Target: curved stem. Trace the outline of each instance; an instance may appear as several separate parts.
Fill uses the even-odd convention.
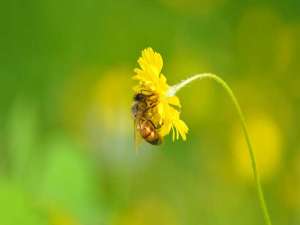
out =
[[[213,74],[207,73],[203,73],[205,74],[198,74],[191,77],[173,86],[169,89],[168,95],[171,96],[175,95],[175,93],[188,84],[195,80],[208,78],[213,80],[220,84],[225,90],[229,96],[233,103],[238,114],[242,127],[243,133],[244,133],[248,148],[251,161],[252,168],[254,177],[256,183],[258,196],[260,204],[260,206],[263,212],[264,218],[266,225],[272,225],[271,221],[266,204],[259,175],[258,173],[256,159],[252,146],[248,132],[246,121],[240,106],[233,92],[226,82],[224,80],[217,76]]]

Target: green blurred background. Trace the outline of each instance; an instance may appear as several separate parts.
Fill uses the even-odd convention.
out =
[[[130,109],[132,99],[133,69],[142,49],[150,46],[162,54],[164,61],[164,73],[171,85],[195,73],[210,72],[218,74],[230,84],[244,109],[257,156],[266,198],[274,224],[300,225],[300,145],[299,141],[300,85],[300,1],[294,0],[279,1],[205,0],[159,0],[151,1],[125,0],[121,1],[99,0],[76,1],[60,0],[2,1],[0,20],[1,29],[0,38],[0,225],[7,225],[240,225],[265,224],[259,207],[246,148],[236,113],[223,90],[211,81],[203,81],[194,83],[178,93],[183,106],[182,117],[190,129],[187,141],[172,143],[169,136],[161,147],[154,147],[143,144],[138,155],[134,152],[132,124]]]

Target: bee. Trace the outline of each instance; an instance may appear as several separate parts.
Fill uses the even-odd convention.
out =
[[[153,145],[158,145],[162,143],[162,138],[159,133],[158,131],[159,127],[155,126],[155,125],[152,121],[149,114],[149,110],[150,110],[156,106],[157,106],[158,102],[158,96],[152,93],[148,94],[144,93],[137,93],[134,97],[134,102],[131,109],[132,115],[134,119],[134,123],[135,139],[136,141],[137,137],[136,132],[138,132],[143,139],[149,143]]]

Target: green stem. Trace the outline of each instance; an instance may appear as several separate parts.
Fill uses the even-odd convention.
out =
[[[221,85],[225,90],[229,96],[232,101],[239,116],[239,117],[248,147],[254,177],[256,184],[258,196],[260,204],[264,217],[264,218],[266,225],[272,225],[268,210],[266,204],[262,187],[260,180],[260,177],[258,173],[256,159],[252,146],[248,132],[246,121],[240,106],[233,92],[226,82],[224,80],[217,76],[213,74],[207,73],[203,73],[205,74],[198,74],[191,77],[185,80],[184,80],[178,84],[173,86],[169,89],[168,95],[171,96],[175,95],[175,93],[188,84],[193,81],[199,79],[204,79],[206,78],[211,79],[215,81]]]

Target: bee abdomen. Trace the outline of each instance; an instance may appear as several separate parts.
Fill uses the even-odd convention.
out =
[[[156,133],[155,132],[151,132],[151,134],[146,138],[144,139],[149,143],[155,145],[161,144],[161,140],[160,136]]]
[[[140,126],[139,129],[141,136],[149,143],[155,145],[157,145],[161,143],[161,140],[160,135],[159,135],[151,121],[146,121],[148,120],[144,121],[143,121]]]

